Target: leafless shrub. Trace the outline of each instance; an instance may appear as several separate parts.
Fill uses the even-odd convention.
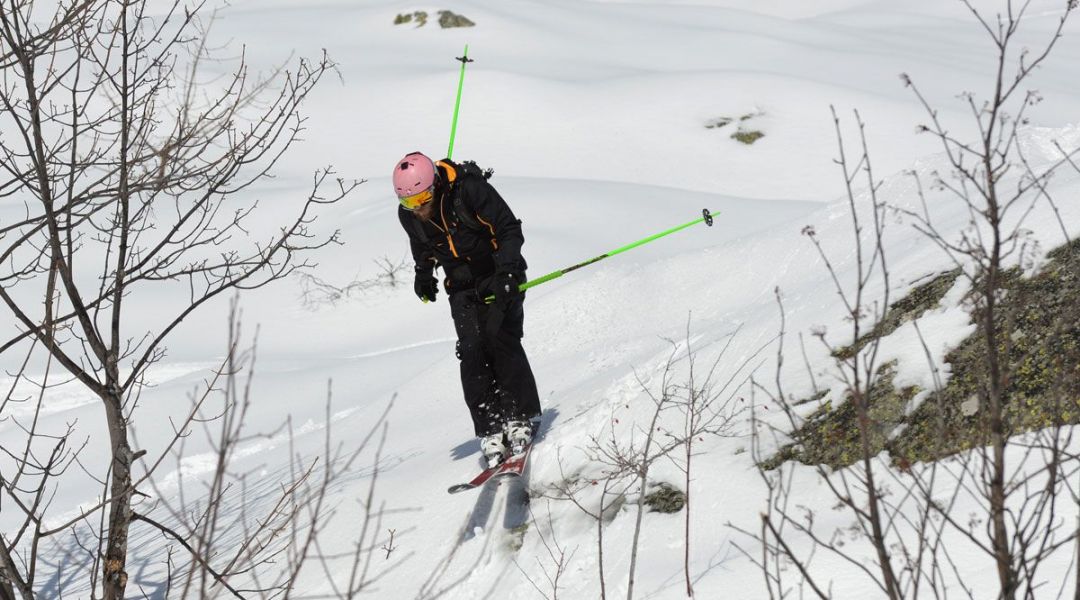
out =
[[[577,548],[568,551],[566,547],[560,544],[556,535],[550,509],[550,500],[547,511],[547,536],[541,530],[541,526],[530,506],[529,513],[530,520],[542,544],[547,555],[547,562],[537,557],[536,561],[542,572],[550,590],[550,596],[547,589],[541,587],[515,560],[514,564],[530,584],[547,600],[558,600],[560,587],[560,581],[575,553]]]
[[[685,489],[684,566],[687,596],[693,595],[689,565],[692,462],[697,453],[694,446],[709,437],[730,435],[732,426],[743,410],[736,392],[746,384],[758,353],[742,361],[723,380],[719,366],[735,334],[731,335],[715,360],[703,376],[698,371],[696,355],[699,350],[692,346],[688,322],[686,342],[682,343],[671,341],[672,350],[659,375],[659,382],[655,385],[639,373],[636,377],[643,392],[652,402],[653,410],[646,424],[623,423],[613,414],[604,432],[591,438],[585,450],[589,463],[600,466],[600,473],[567,475],[560,456],[561,481],[544,494],[550,499],[569,501],[597,523],[598,576],[601,597],[606,599],[607,585],[604,563],[605,549],[604,528],[626,504],[628,498],[635,497],[633,535],[629,550],[627,599],[633,599],[640,538],[646,506],[645,495],[651,481],[650,471],[657,461],[668,460],[683,472]],[[683,383],[676,382],[679,373],[686,374]]]
[[[164,490],[152,479],[153,499],[135,506],[135,519],[161,532],[167,542],[179,544],[186,552],[172,553],[169,585],[183,597],[213,598],[224,594],[239,597],[273,597],[293,590],[303,572],[322,568],[336,598],[352,598],[366,591],[400,561],[373,570],[372,561],[380,548],[393,544],[393,529],[388,530],[390,539],[379,537],[384,512],[375,495],[392,401],[354,446],[333,441],[330,390],[327,394],[322,454],[314,457],[300,455],[294,448],[295,434],[290,418],[277,432],[248,432],[247,422],[255,360],[254,347],[241,353],[237,346],[240,336],[238,320],[230,323],[230,348],[222,385],[208,386],[206,394],[220,395],[220,407],[200,396],[194,422],[200,423],[216,461],[210,475],[194,494],[187,489],[188,480],[181,475],[176,492]],[[319,539],[335,515],[328,505],[330,491],[344,477],[356,470],[362,457],[371,454],[367,495],[361,501],[364,511],[351,555],[325,554]],[[273,488],[258,485],[253,473],[235,471],[236,457],[244,446],[285,435],[292,456],[287,473],[276,473]],[[187,453],[184,442],[175,445],[170,453],[180,475]],[[328,566],[344,560],[350,567],[345,581]],[[177,431],[178,437],[185,441],[191,431]]]
[[[362,279],[355,279],[343,286],[332,284],[308,272],[297,273],[301,284],[301,299],[306,308],[315,309],[325,305],[333,306],[377,289],[394,288],[404,283],[403,274],[410,271],[404,258],[395,263],[386,256],[374,261],[380,272],[373,276]]]
[[[888,467],[881,465],[872,446],[871,394],[877,382],[879,338],[843,354],[829,342],[824,331],[817,331],[816,336],[836,358],[836,372],[854,408],[861,447],[856,465],[834,473],[824,466],[817,466],[818,478],[824,482],[842,507],[854,518],[853,531],[868,541],[876,555],[872,567],[866,567],[857,552],[846,549],[839,531],[820,531],[810,510],[799,511],[791,507],[793,467],[782,465],[773,473],[764,468],[759,428],[766,423],[758,420],[755,402],[752,423],[754,436],[752,454],[769,494],[760,532],[739,530],[759,541],[764,551],[760,558],[741,548],[763,571],[770,598],[784,598],[789,592],[784,580],[787,563],[796,564],[799,574],[798,587],[808,586],[817,597],[829,598],[828,588],[813,571],[813,559],[819,550],[828,552],[857,568],[875,583],[885,597],[896,600],[921,579],[925,553],[915,553],[921,560],[903,566],[897,564],[893,550],[906,539],[898,530],[910,524],[902,520],[906,497],[893,502],[879,480]],[[839,122],[834,110],[833,117],[839,143],[838,163],[843,175],[851,220],[855,265],[854,282],[846,283],[825,251],[814,228],[806,227],[803,232],[816,248],[840,297],[853,340],[858,340],[883,318],[890,294],[889,271],[882,241],[886,224],[884,204],[876,197],[880,183],[874,179],[863,123],[856,112],[855,119],[860,132],[861,152],[853,162],[848,157]],[[779,290],[775,291],[781,308],[781,331],[778,345],[775,393],[757,382],[755,392],[766,396],[770,404],[781,407],[786,427],[796,431],[802,424],[793,399],[786,396],[781,375],[784,362],[784,318]],[[860,209],[856,181],[865,176],[869,218]],[[913,523],[919,540],[926,539],[926,521]],[[794,537],[811,548],[802,554],[791,542]],[[875,284],[882,289],[880,298],[869,296]],[[785,437],[784,429],[771,431],[776,439]],[[904,557],[913,555],[903,548]]]
[[[306,265],[303,253],[337,241],[337,233],[317,235],[312,228],[317,208],[346,196],[357,183],[335,179],[331,170],[318,171],[295,213],[267,232],[252,228],[256,204],[249,195],[303,131],[300,105],[333,63],[325,56],[259,78],[251,75],[242,55],[232,67],[232,74],[205,87],[198,82],[199,65],[211,59],[198,3],[189,7],[175,1],[160,17],[151,17],[146,0],[70,0],[45,7],[30,0],[16,0],[0,11],[0,69],[0,121],[12,135],[0,140],[0,197],[23,199],[25,217],[0,226],[0,296],[17,330],[0,341],[0,354],[35,346],[101,402],[109,431],[110,464],[82,466],[105,487],[105,499],[95,508],[102,548],[93,554],[104,599],[123,598],[127,584],[128,537],[137,490],[131,469],[144,453],[132,447],[130,435],[147,369],[164,356],[165,339],[189,314],[226,291],[264,286]],[[36,571],[37,545],[19,565],[7,560],[13,546],[4,544],[5,575],[21,590]],[[130,314],[152,301],[159,324],[139,330]],[[44,464],[38,482],[50,479],[70,457],[66,440],[60,447],[60,464]],[[47,501],[24,506],[29,522],[41,522]],[[147,295],[153,290],[174,290],[166,302]]]

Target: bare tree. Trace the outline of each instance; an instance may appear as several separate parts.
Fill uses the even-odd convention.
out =
[[[684,474],[683,509],[686,513],[684,524],[684,574],[687,596],[693,596],[689,562],[691,538],[690,509],[693,458],[698,454],[694,446],[708,438],[731,436],[732,425],[743,411],[737,392],[748,384],[752,367],[763,347],[725,373],[719,368],[736,333],[731,335],[703,376],[699,373],[696,356],[700,349],[692,347],[689,322],[685,342],[670,341],[671,351],[659,374],[659,382],[636,373],[638,384],[653,406],[647,421],[634,421],[622,424],[614,414],[603,432],[591,437],[585,451],[591,464],[600,466],[600,473],[562,474],[562,480],[545,493],[549,499],[569,501],[597,523],[598,575],[601,598],[607,597],[607,582],[604,567],[605,547],[604,528],[626,504],[627,498],[635,496],[633,537],[629,547],[627,600],[634,597],[641,534],[648,503],[646,496],[653,480],[652,469],[660,461],[669,461]]]
[[[886,205],[877,198],[880,182],[875,180],[865,137],[865,126],[856,112],[855,119],[859,130],[861,151],[853,161],[848,155],[839,121],[834,109],[833,119],[839,146],[837,162],[843,176],[851,224],[854,270],[852,281],[845,281],[828,255],[812,226],[802,231],[811,240],[827,270],[842,304],[853,342],[850,350],[841,351],[827,340],[823,330],[816,335],[836,359],[836,371],[853,411],[857,434],[856,465],[833,474],[827,466],[817,466],[819,478],[855,519],[854,528],[869,541],[876,557],[872,569],[866,567],[855,553],[845,550],[833,532],[820,533],[815,526],[812,513],[800,514],[791,508],[791,473],[769,472],[761,455],[757,413],[753,412],[754,456],[769,493],[767,509],[762,515],[761,532],[741,531],[761,542],[765,554],[759,559],[739,548],[763,569],[770,597],[786,596],[781,558],[799,565],[800,585],[807,585],[819,598],[829,598],[827,587],[817,580],[810,567],[814,552],[801,556],[791,542],[789,529],[815,549],[824,549],[857,567],[891,600],[898,600],[914,582],[906,577],[918,578],[922,561],[912,569],[898,568],[892,550],[899,538],[897,530],[903,503],[892,505],[887,501],[880,481],[882,468],[877,457],[880,451],[874,440],[881,437],[872,414],[872,396],[880,378],[878,355],[881,337],[870,338],[868,344],[857,343],[883,319],[885,308],[889,306],[890,278],[883,244]],[[757,384],[756,389],[782,410],[786,428],[795,431],[795,443],[808,443],[800,438],[803,421],[794,402],[785,395],[782,374],[784,362],[784,322],[780,290],[775,291],[781,307],[781,329],[778,347],[775,392]],[[865,181],[865,206],[857,188],[859,181]],[[872,296],[873,289],[881,289],[880,296]],[[783,429],[775,433],[781,438],[786,435]]]
[[[0,197],[22,201],[26,211],[21,221],[0,225],[0,297],[18,328],[0,343],[0,354],[34,342],[69,375],[100,399],[109,433],[111,464],[101,466],[107,478],[101,575],[104,598],[123,598],[127,582],[128,531],[134,515],[132,466],[143,453],[132,447],[130,435],[147,369],[164,356],[165,340],[189,314],[226,291],[264,286],[308,264],[298,255],[336,241],[336,233],[320,236],[310,230],[318,206],[339,200],[357,184],[335,179],[328,168],[315,174],[309,193],[296,201],[293,216],[265,231],[250,228],[257,207],[251,192],[302,133],[300,105],[332,64],[326,56],[259,78],[251,75],[242,55],[226,79],[200,86],[199,66],[210,59],[200,2],[187,5],[178,0],[156,15],[146,0],[72,0],[43,6],[31,0],[14,0],[0,12],[0,34],[5,52],[0,58],[0,119],[11,136],[0,140]],[[153,289],[174,291],[175,304],[154,304],[159,323],[151,327],[135,325],[130,312],[155,301],[146,294]]]
[[[234,307],[230,324],[229,352],[222,372],[220,385],[212,381],[196,399],[192,425],[200,424],[216,459],[211,474],[202,484],[203,492],[190,493],[181,477],[176,493],[162,490],[152,478],[153,500],[136,506],[134,518],[159,531],[167,541],[181,546],[190,560],[175,561],[167,582],[184,597],[213,598],[224,594],[235,597],[273,597],[292,593],[303,572],[321,568],[336,598],[353,598],[367,591],[379,578],[404,560],[390,561],[389,550],[381,568],[371,564],[381,546],[392,546],[394,530],[388,530],[389,540],[381,536],[384,511],[375,494],[388,427],[387,418],[394,402],[390,402],[361,437],[348,445],[335,441],[332,431],[331,391],[327,392],[322,454],[308,457],[295,450],[295,435],[290,418],[276,432],[247,431],[256,349],[239,350],[240,322]],[[320,537],[333,520],[329,494],[343,477],[357,471],[359,461],[368,454],[372,464],[365,470],[369,482],[366,496],[361,501],[364,516],[357,528],[353,551],[347,555],[326,553],[321,546]],[[280,473],[271,491],[252,490],[252,473],[236,470],[234,458],[246,443],[285,437],[291,458],[287,473]],[[186,440],[194,427],[177,432],[182,441],[174,445],[170,454],[180,474],[186,454]],[[329,566],[343,561],[350,567],[345,580]],[[205,398],[211,394],[220,399],[220,405]],[[268,508],[256,509],[259,499]]]
[[[671,400],[682,421],[677,418],[675,427],[664,427],[661,432],[664,437],[677,443],[680,447],[678,452],[673,452],[667,456],[683,474],[685,500],[683,524],[683,566],[686,597],[694,596],[690,562],[691,550],[694,471],[692,467],[694,459],[700,453],[695,448],[707,438],[726,437],[732,435],[733,423],[747,411],[740,393],[749,383],[750,375],[757,366],[755,362],[768,345],[763,346],[739,363],[722,379],[723,372],[719,370],[741,327],[727,335],[716,357],[704,375],[697,365],[699,350],[693,344],[690,319],[688,318],[685,335],[685,348],[686,366],[684,383],[673,386]],[[680,346],[671,340],[673,348]]]
[[[972,289],[973,309],[986,359],[979,402],[987,416],[988,446],[983,448],[981,479],[989,510],[989,539],[1003,599],[1015,598],[1026,578],[1030,589],[1034,582],[1028,577],[1045,558],[1035,545],[1015,538],[1033,535],[1022,523],[1010,523],[1009,497],[1027,477],[1009,473],[1006,452],[1011,431],[1007,416],[1007,387],[1011,376],[1007,331],[1010,315],[1001,314],[999,303],[1008,285],[1005,272],[1013,260],[1022,264],[1037,251],[1024,222],[1039,201],[1046,201],[1058,211],[1046,189],[1052,173],[1072,159],[1065,151],[1059,161],[1038,172],[1032,168],[1019,141],[1030,108],[1042,100],[1037,92],[1022,87],[1054,48],[1072,11],[1078,6],[1075,0],[1068,1],[1049,41],[1033,55],[1027,48],[1017,49],[1016,35],[1031,3],[1007,2],[1005,11],[990,19],[978,11],[968,0],[962,0],[994,43],[996,74],[991,95],[981,100],[971,92],[963,95],[979,133],[974,144],[951,135],[913,81],[905,75],[904,83],[912,88],[931,120],[919,129],[940,140],[949,166],[948,172],[932,174],[931,188],[963,204],[972,218],[958,239],[937,229],[920,181],[919,192],[923,202],[923,212],[909,212],[917,227],[963,269]],[[1061,448],[1049,453],[1047,492],[1056,491]],[[1046,505],[1022,503],[1032,508],[1036,531],[1042,533],[1044,508],[1053,513],[1053,498]],[[1013,184],[1005,177],[1011,170],[1023,173]]]
[[[12,534],[0,536],[0,594],[8,594],[13,599],[16,589],[21,597],[28,598],[33,594],[35,555],[41,541],[50,535],[37,515],[46,509],[51,500],[50,491],[55,481],[71,469],[77,468],[79,455],[83,447],[73,445],[74,424],[69,423],[61,433],[48,433],[41,430],[40,421],[46,393],[49,387],[51,361],[47,361],[44,374],[38,378],[28,378],[26,372],[34,348],[31,347],[13,378],[14,382],[5,394],[0,410],[3,420],[11,420],[24,434],[24,443],[16,447],[0,447],[6,469],[0,470],[0,507],[7,499],[9,517],[17,512],[23,514]],[[15,405],[32,403],[27,422],[6,410]],[[22,544],[30,547],[29,558],[15,550]],[[31,382],[20,387],[19,382]]]
[[[1080,470],[1061,384],[1051,385],[1044,400],[1046,419],[1034,423],[1018,417],[1020,397],[1011,397],[1019,374],[1013,370],[1016,310],[1002,302],[1007,292],[1013,296],[1023,294],[1014,265],[1031,268],[1039,251],[1024,224],[1041,201],[1054,211],[1066,241],[1070,238],[1048,186],[1051,175],[1064,164],[1074,164],[1073,154],[1058,146],[1062,156],[1037,170],[1021,143],[1027,110],[1040,100],[1037,93],[1020,89],[1055,46],[1076,3],[1068,2],[1049,40],[1038,53],[1016,49],[1016,35],[1030,4],[1006,2],[1005,11],[990,20],[962,0],[991,38],[996,49],[993,93],[983,102],[970,93],[963,95],[979,133],[971,144],[954,135],[908,77],[903,76],[928,113],[931,123],[919,128],[942,142],[947,170],[933,173],[929,192],[915,174],[921,211],[903,211],[919,231],[944,251],[962,275],[977,333],[971,344],[979,366],[965,377],[975,381],[979,431],[968,446],[946,443],[945,415],[959,412],[960,407],[949,406],[937,364],[923,342],[934,386],[925,405],[940,420],[930,426],[924,463],[893,455],[894,465],[877,455],[898,435],[896,425],[875,418],[875,395],[892,384],[877,358],[891,286],[882,239],[885,207],[878,199],[865,139],[858,160],[847,159],[839,126],[837,130],[855,248],[854,282],[840,277],[811,227],[807,229],[845,306],[853,345],[841,348],[828,343],[860,446],[853,464],[816,465],[817,478],[826,484],[866,544],[849,545],[846,531],[819,525],[812,510],[793,507],[795,468],[782,462],[811,444],[829,444],[809,437],[822,432],[783,390],[783,305],[778,291],[782,321],[774,389],[756,386],[786,416],[786,425],[772,431],[781,440],[790,435],[793,443],[772,458],[764,456],[759,436],[755,438],[755,453],[770,499],[759,531],[743,531],[761,544],[761,554],[743,550],[762,570],[770,598],[782,598],[807,589],[819,598],[831,598],[831,575],[816,566],[815,557],[824,552],[865,574],[889,598],[943,597],[951,592],[975,598],[974,586],[953,556],[964,544],[985,554],[997,570],[1000,599],[1045,597],[1048,582],[1038,575],[1051,557],[1075,544],[1080,528],[1065,525],[1060,513],[1063,497],[1080,497],[1070,482]],[[970,217],[961,232],[940,230],[933,208],[951,199]],[[863,200],[856,203],[851,175],[864,174]],[[865,236],[859,214],[871,214],[874,228]],[[761,418],[755,408],[754,429],[778,426]],[[871,569],[865,565],[867,547],[876,556]],[[1059,317],[1051,329],[1072,328]],[[900,394],[901,413],[913,407]],[[794,566],[794,581],[784,573]],[[865,128],[855,113],[860,132]]]
[[[162,562],[161,572],[151,577],[153,584],[177,591],[182,597],[272,597],[293,592],[303,573],[322,570],[335,598],[354,598],[371,590],[381,577],[408,561],[410,554],[375,562],[379,549],[393,549],[395,528],[381,536],[385,508],[376,493],[392,402],[372,421],[366,434],[345,444],[333,440],[330,396],[328,391],[322,453],[311,457],[294,449],[295,436],[289,419],[273,432],[249,431],[248,420],[255,360],[254,348],[239,350],[239,318],[235,306],[229,321],[230,338],[226,359],[198,391],[186,416],[174,424],[174,432],[160,456],[137,460],[133,485],[150,493],[139,492],[132,507],[133,523],[142,523],[164,536],[164,546],[143,546],[129,553],[144,565]],[[101,549],[107,535],[93,522],[107,501],[83,510],[78,517],[48,527],[44,525],[53,481],[81,464],[78,460],[81,448],[67,449],[73,430],[71,426],[59,437],[28,430],[27,447],[55,439],[55,443],[44,465],[30,449],[13,458],[18,468],[15,481],[4,481],[5,491],[26,516],[17,536],[3,544],[5,562],[22,597],[33,598],[38,563],[56,559],[38,551],[60,554],[78,564],[93,565],[90,588],[95,595]],[[363,516],[357,527],[352,552],[325,551],[320,540],[336,515],[330,507],[330,493],[346,477],[356,474],[365,456],[372,461],[361,473],[369,480],[366,496],[360,500]],[[256,482],[262,478],[237,468],[235,459],[244,446],[274,440],[288,445],[291,460],[269,488]],[[207,478],[184,475],[191,436],[201,429],[216,461]],[[155,475],[170,459],[175,462],[176,490],[163,488]],[[21,545],[31,548],[21,556],[22,571],[11,552]],[[60,536],[71,538],[70,548],[46,543]],[[351,567],[342,578],[341,564]],[[19,478],[31,481],[33,485],[20,485]],[[31,540],[22,542],[23,531]]]

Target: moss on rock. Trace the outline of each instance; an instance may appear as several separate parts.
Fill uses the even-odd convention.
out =
[[[394,21],[394,25],[397,25],[415,22],[417,28],[422,27],[427,24],[428,14],[426,11],[415,11],[412,13],[397,14]]]
[[[722,128],[731,123],[733,119],[729,117],[719,117],[721,118],[714,119],[706,123],[705,127],[709,129],[718,128]]]
[[[643,499],[644,504],[649,507],[651,512],[658,512],[668,514],[676,513],[682,510],[686,503],[686,494],[682,491],[667,483],[658,483],[654,491],[646,495]]]
[[[476,24],[462,15],[456,14],[448,10],[441,10],[439,13],[439,24],[441,28],[449,28],[472,27]]]
[[[731,135],[731,138],[749,146],[765,136],[763,132],[756,130],[746,130],[740,129]]]
[[[1047,265],[1031,278],[1024,278],[1015,270],[1008,273],[1003,286],[1004,293],[995,311],[1000,354],[1004,359],[1006,374],[1003,391],[1005,431],[1008,436],[1056,425],[1080,423],[1080,240],[1049,252]],[[953,373],[944,389],[930,396],[909,418],[910,425],[893,444],[894,461],[906,462],[932,460],[988,443],[987,350],[980,327],[945,357]],[[973,323],[978,323],[982,313],[979,309],[973,316]],[[974,410],[961,410],[965,403]]]
[[[1080,239],[1047,254],[1049,262],[1034,276],[1025,279],[1017,269],[1004,274],[994,318],[1004,370],[1003,389],[1005,429],[1007,436],[1053,426],[1080,423]],[[980,327],[944,357],[952,373],[944,388],[931,394],[914,410],[906,414],[918,388],[894,388],[895,363],[889,363],[880,368],[869,399],[870,454],[888,451],[894,464],[902,468],[915,462],[936,460],[989,442],[989,416],[987,407],[988,353]],[[795,443],[781,449],[761,465],[771,469],[789,460],[840,467],[850,465],[862,457],[859,423],[853,403],[849,397],[837,409],[827,400],[793,435]],[[958,270],[940,274],[892,306],[879,326],[851,346],[834,353],[837,358],[850,358],[871,339],[883,337],[905,322],[936,306],[958,277]],[[971,317],[974,324],[980,323],[983,308],[977,308]],[[899,425],[905,426],[894,438],[889,438]]]
[[[891,305],[882,319],[875,325],[873,329],[850,345],[838,348],[832,353],[836,358],[849,359],[871,341],[888,336],[906,322],[916,319],[928,311],[937,308],[944,297],[953,286],[960,274],[959,268],[934,276],[927,282],[916,287],[901,299]]]
[[[796,441],[765,461],[764,466],[770,470],[788,460],[795,460],[807,464],[825,464],[836,469],[852,464],[863,456],[863,436],[856,404],[850,394],[843,403],[834,408],[832,401],[827,401],[811,415],[794,436]],[[919,390],[915,387],[896,388],[894,384],[896,361],[884,364],[878,369],[875,381],[868,393],[866,432],[871,457],[884,450],[891,434],[903,421],[906,407]]]
[[[524,537],[529,528],[529,523],[527,520],[526,522],[518,526],[512,528],[509,532],[508,542],[509,549],[513,552],[517,552],[523,547],[524,541]]]

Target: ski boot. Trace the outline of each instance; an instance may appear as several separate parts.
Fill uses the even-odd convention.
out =
[[[492,468],[501,464],[509,455],[504,432],[499,432],[481,438],[481,447],[482,453],[487,463],[488,468]]]
[[[521,455],[532,441],[535,428],[532,422],[528,421],[513,420],[506,423],[504,428],[508,442],[509,442],[511,455],[516,456]]]

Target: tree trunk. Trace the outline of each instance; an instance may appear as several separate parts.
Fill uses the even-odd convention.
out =
[[[992,229],[992,239],[987,259],[982,292],[986,309],[981,322],[987,353],[988,384],[987,391],[990,414],[990,430],[993,459],[989,484],[989,497],[992,532],[992,545],[999,577],[1001,600],[1014,600],[1019,581],[1013,563],[1005,517],[1006,492],[1005,487],[1005,450],[1008,440],[1005,429],[1004,416],[1005,392],[1003,388],[1004,374],[999,345],[996,317],[996,298],[999,287],[1002,261],[1001,210],[997,195],[989,133],[984,141],[983,168],[986,172],[987,197],[986,218]],[[999,91],[996,98],[995,108],[1001,104]],[[1001,79],[999,74],[999,90]]]
[[[20,579],[10,555],[5,548],[0,548],[0,600],[15,600],[18,598],[25,600],[32,600],[32,593],[27,585]],[[19,596],[16,596],[13,583],[19,586]]]
[[[0,600],[15,600],[14,592],[11,583],[4,579],[0,579]],[[0,577],[4,577],[1,573]]]
[[[994,307],[995,302],[993,295],[996,277],[992,273],[987,296],[987,313],[984,319],[984,334],[988,349],[990,428],[993,457],[990,485],[990,509],[993,529],[992,542],[1001,587],[1000,598],[1004,600],[1012,600],[1015,596],[1017,585],[1017,579],[1013,568],[1005,516],[1005,448],[1007,440],[1004,425],[1003,393],[1001,387],[1001,373],[996,326],[993,321]]]
[[[855,387],[852,391],[852,401],[856,407],[860,431],[863,469],[865,473],[865,481],[871,529],[871,540],[876,552],[886,594],[890,600],[899,600],[901,596],[896,576],[893,570],[883,527],[878,493],[872,465],[872,449],[870,444],[871,422],[869,415],[869,394],[873,382],[867,382],[865,394],[858,387],[858,379],[856,379]]]
[[[133,491],[131,480],[131,466],[133,455],[128,439],[126,420],[123,414],[122,392],[116,383],[111,383],[102,398],[105,404],[111,444],[111,498],[104,566],[103,591],[103,600],[123,600],[128,576],[126,572],[126,560],[128,549],[128,537],[132,514],[131,502]]]

